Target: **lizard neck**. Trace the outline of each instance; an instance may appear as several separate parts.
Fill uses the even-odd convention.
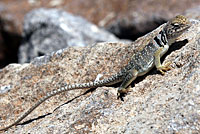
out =
[[[153,42],[153,46],[154,44],[157,48],[158,49],[163,48],[161,52],[160,51],[160,56],[162,56],[167,52],[169,47],[171,44],[172,40],[168,40],[167,36],[164,30],[161,30],[155,38],[154,36]]]
[[[170,46],[177,40],[174,38],[170,38],[172,39],[168,39],[168,45]]]

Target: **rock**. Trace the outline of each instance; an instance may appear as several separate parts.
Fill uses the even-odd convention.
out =
[[[32,11],[26,15],[24,24],[24,28],[23,35],[24,40],[19,50],[19,62],[21,63],[30,62],[33,58],[47,54],[57,50],[71,46],[84,46],[98,42],[111,41],[119,41],[115,36],[108,32],[104,30],[99,28],[93,24],[82,18],[77,16],[74,16],[64,11],[56,9],[45,9],[41,8]]]
[[[183,13],[185,17],[186,16],[190,18],[197,19],[195,20],[200,20],[200,6],[199,6],[192,8],[188,9]]]
[[[171,1],[167,0],[159,1],[153,0],[149,1],[141,0],[137,0],[133,1],[126,1],[124,5],[118,7],[123,7],[125,8],[120,8],[118,9],[123,9],[121,12],[117,13],[115,12],[107,13],[107,16],[98,23],[99,25],[105,27],[109,32],[114,33],[117,37],[125,39],[135,40],[140,37],[151,31],[160,25],[166,22],[170,19],[174,17],[176,15],[181,14],[186,10],[192,8],[197,5],[199,5],[199,1],[193,1],[193,2],[185,0],[180,3],[179,1]],[[109,19],[106,19],[110,17],[108,16],[114,16]],[[114,14],[115,15],[110,15],[110,14]],[[103,22],[103,25],[100,24]],[[117,5],[116,3],[114,6]]]
[[[168,21],[168,18],[165,18],[161,16],[151,15],[147,14],[135,13],[133,14],[132,14],[123,18],[118,18],[118,19],[107,26],[106,27],[107,30],[114,34],[118,37],[122,39],[127,39],[136,40],[137,38],[142,36],[156,28],[160,25]]]
[[[124,0],[122,3],[121,0],[110,1],[106,0],[100,0],[96,1],[92,0],[84,0],[84,2],[81,0],[25,0],[19,0],[15,1],[9,0],[0,0],[0,28],[0,39],[3,39],[0,43],[0,68],[4,67],[10,63],[18,63],[18,50],[21,40],[22,35],[23,27],[24,16],[33,9],[36,9],[41,7],[50,8],[57,8],[62,9],[70,13],[81,16],[85,18],[89,21],[101,27],[107,28],[118,35],[120,37],[126,38],[134,40],[152,30],[159,25],[164,22],[178,14],[182,14],[185,10],[196,6],[200,4],[200,0],[182,0],[181,2],[173,0],[164,0],[160,1],[154,0],[149,1],[143,0],[133,0],[135,1],[128,0]],[[124,19],[126,23],[126,25],[123,24]],[[120,32],[115,31],[119,30]]]
[[[20,32],[18,28],[19,26],[19,25],[18,21],[15,21],[15,17],[12,13],[6,12],[8,7],[7,5],[0,2],[0,68],[2,68],[10,63],[15,63],[18,61],[17,57],[17,53],[19,45],[21,40],[21,35],[18,33]]]
[[[138,78],[133,85],[132,92],[127,94],[124,101],[117,100],[116,94],[118,85],[110,87],[100,87],[95,90],[75,90],[60,94],[51,98],[36,109],[26,118],[22,122],[22,124],[8,130],[7,133],[87,133],[165,133],[198,133],[200,128],[199,120],[200,116],[199,112],[200,80],[200,22],[196,20],[192,20],[193,26],[179,38],[178,42],[174,44],[165,58],[164,62],[171,61],[173,69],[169,71],[164,75],[159,74],[155,69],[143,77]],[[115,73],[129,61],[131,56],[138,47],[147,43],[150,39],[156,35],[163,26],[160,26],[159,28],[132,43],[98,43],[84,48],[72,47],[55,52],[50,55],[34,59],[30,64],[11,64],[0,71],[0,107],[0,127],[6,126],[15,120],[49,91],[66,84],[85,82],[92,81],[100,74],[105,78]]]

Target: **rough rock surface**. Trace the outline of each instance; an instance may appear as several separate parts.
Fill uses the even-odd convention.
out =
[[[140,133],[199,133],[200,129],[200,49],[200,22],[196,20],[192,20],[193,26],[179,38],[165,58],[164,62],[171,61],[173,69],[169,71],[164,75],[159,74],[155,69],[143,77],[138,78],[134,83],[130,93],[124,98],[124,102],[116,99],[117,89],[118,85],[111,87],[100,87],[90,92],[85,92],[88,90],[76,90],[61,94],[53,97],[41,105],[26,118],[21,125],[12,128],[4,133],[32,133],[99,133],[104,134],[123,133],[127,134],[131,133],[135,134]],[[132,43],[100,43],[84,48],[70,48],[58,51],[48,56],[37,58],[29,64],[11,64],[0,71],[0,127],[6,126],[12,122],[41,98],[45,93],[65,84],[94,81],[98,74],[102,74],[103,78],[107,77],[116,72],[127,63],[131,56],[138,47],[143,45],[149,41],[153,36],[155,36],[162,27],[161,26],[152,32]]]
[[[173,17],[177,14],[182,14],[182,12],[189,8],[195,7],[195,6],[200,4],[200,0],[181,0],[181,2],[177,0],[164,0],[160,1],[156,0],[123,0],[122,3],[121,0],[99,0],[97,1],[91,0],[31,0],[1,0],[0,3],[0,68],[1,68],[10,63],[18,63],[18,55],[17,55],[21,40],[23,28],[24,16],[33,9],[44,7],[47,8],[57,8],[62,9],[75,15],[78,15],[83,17],[95,24],[102,27],[108,27],[113,32],[119,36],[117,37],[132,39],[134,40],[159,26],[163,21],[167,21],[168,19]]]
[[[23,42],[19,49],[19,62],[21,63],[30,62],[33,58],[47,54],[57,50],[71,46],[85,46],[89,44],[93,44],[99,42],[112,41],[116,42],[120,40],[112,34],[100,28],[81,17],[72,15],[64,11],[57,9],[49,9],[41,8],[32,11],[25,16],[24,24],[23,37]]]

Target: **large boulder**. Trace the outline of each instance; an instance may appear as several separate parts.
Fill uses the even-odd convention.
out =
[[[164,58],[164,62],[172,61],[172,69],[163,76],[154,69],[146,75],[138,78],[133,82],[131,90],[125,97],[123,101],[117,99],[117,87],[120,85],[114,85],[111,87],[100,87],[95,90],[75,90],[60,94],[51,98],[36,109],[18,125],[9,129],[6,133],[97,133],[101,134],[128,133],[198,133],[200,128],[199,100],[200,96],[200,26],[200,22],[196,20],[192,20],[192,27],[186,32],[174,43],[169,51]],[[7,126],[13,122],[29,108],[32,106],[48,92],[67,84],[78,83],[93,81],[101,74],[103,79],[119,71],[121,67],[125,66],[130,59],[132,54],[146,44],[162,29],[163,25],[152,32],[140,38],[132,43],[98,43],[84,48],[76,47],[72,47],[52,53],[51,55],[47,55],[34,59],[30,64],[11,64],[0,71],[0,127]]]
[[[112,34],[100,28],[81,17],[75,16],[71,14],[61,10],[55,9],[49,9],[39,8],[41,9],[36,9],[32,11],[25,16],[23,35],[23,42],[19,49],[19,62],[21,63],[30,62],[33,58],[47,54],[57,50],[71,46],[84,46],[95,43],[99,42],[110,41],[116,41],[120,40]]]

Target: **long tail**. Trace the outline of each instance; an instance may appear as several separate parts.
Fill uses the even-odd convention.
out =
[[[1,128],[0,131],[3,131],[9,129],[11,127],[16,125],[26,117],[36,108],[45,101],[51,97],[66,91],[68,91],[76,89],[80,89],[91,88],[100,87],[106,85],[107,85],[112,82],[114,82],[114,83],[121,80],[119,78],[119,74],[117,75],[118,74],[114,75],[108,78],[101,80],[93,82],[78,84],[74,84],[65,86],[60,88],[56,90],[50,91],[52,92],[47,93],[47,95],[42,98],[33,106],[20,117],[13,123],[4,128]]]

